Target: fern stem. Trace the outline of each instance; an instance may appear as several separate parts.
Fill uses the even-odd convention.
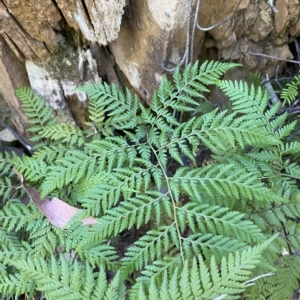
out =
[[[179,239],[178,238],[180,250],[182,260],[184,260],[183,248],[182,246],[180,229],[179,229],[176,211],[176,202],[173,196],[169,181],[169,179],[157,155],[155,150],[152,146],[151,143],[148,143],[158,162],[161,169],[163,173],[163,175],[167,184],[167,185],[172,203],[173,209],[174,221]]]

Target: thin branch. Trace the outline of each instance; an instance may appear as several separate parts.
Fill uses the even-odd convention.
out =
[[[214,29],[214,28],[219,26],[223,24],[232,20],[232,18],[226,18],[226,19],[210,27],[201,27],[197,22],[197,28],[203,31],[208,31]]]
[[[276,60],[288,62],[298,64],[300,64],[300,62],[299,61],[291,60],[280,58],[273,56],[268,55],[266,54],[253,52],[249,51],[249,52],[244,53],[247,54],[255,56],[259,56],[271,59],[275,59]]]

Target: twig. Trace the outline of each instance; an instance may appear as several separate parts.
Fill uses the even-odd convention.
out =
[[[244,53],[247,54],[251,55],[264,57],[277,60],[282,61],[289,62],[297,64],[300,64],[300,62],[298,61],[285,59],[272,56],[266,54],[253,52],[249,51],[249,52]]]

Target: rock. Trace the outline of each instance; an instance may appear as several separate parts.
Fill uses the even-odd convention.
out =
[[[109,0],[111,1],[101,0],[96,1],[88,0],[83,1],[65,0],[56,0],[57,4],[64,16],[69,26],[73,27],[76,30],[80,30],[83,35],[88,41],[97,42],[101,45],[106,45],[117,38],[126,1],[124,0]]]
[[[33,39],[40,42],[45,43],[46,49],[55,50],[56,47],[59,41],[59,36],[55,32],[55,30],[60,30],[59,21],[61,20],[61,16],[59,11],[53,1],[49,0],[38,1],[32,0],[21,1],[9,0],[5,0],[5,5],[15,21],[16,21],[22,31],[27,33]]]
[[[7,129],[5,129],[1,131],[0,132],[0,141],[9,142],[15,141],[17,140],[15,136],[13,135],[11,131],[6,128]]]
[[[14,4],[22,6],[22,3],[28,3],[23,1],[12,1],[12,8],[16,15],[12,15],[12,10],[8,7],[4,5],[4,3],[0,2],[0,33],[2,37],[10,48],[14,53],[21,61],[25,58],[30,59],[36,59],[43,60],[49,58],[49,51],[45,45],[44,45],[42,40],[40,41],[34,38],[36,32],[38,32],[40,27],[35,19],[35,14],[39,12],[35,9],[32,10],[33,16],[28,16],[28,10],[23,10],[21,6],[19,10]],[[21,17],[20,22],[24,21],[24,24],[17,23],[17,17]],[[22,28],[22,24],[29,30],[29,33]],[[25,18],[23,19],[22,13],[24,13]],[[31,31],[33,36],[30,35]],[[53,35],[49,34],[51,35],[53,39]],[[47,35],[45,32],[45,36]]]
[[[15,126],[20,134],[24,134],[26,126],[26,118],[22,110],[19,102],[17,98],[14,94],[14,90],[22,86],[29,86],[29,82],[25,67],[23,63],[16,57],[15,52],[11,50],[9,46],[1,36],[0,37],[0,99],[2,99],[6,102],[7,110],[9,109],[9,114],[12,122]],[[2,103],[1,108],[1,116],[3,119],[4,110],[4,106]]]
[[[183,0],[161,1],[163,0],[149,1],[144,1],[132,0],[126,9],[121,28],[118,38],[109,45],[118,65],[136,91],[145,101],[149,103],[154,90],[157,88],[163,74],[166,74],[163,65],[173,67],[181,62],[186,49],[187,27],[190,18],[193,19],[193,15],[192,11],[195,11],[195,4],[193,7],[190,15],[190,1]],[[199,49],[194,51],[195,57],[199,54]]]

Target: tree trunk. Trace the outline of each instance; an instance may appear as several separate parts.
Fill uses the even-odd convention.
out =
[[[10,119],[19,133],[25,136],[26,119],[14,94],[14,90],[21,86],[29,86],[43,97],[51,106],[55,114],[63,121],[74,122],[83,127],[86,120],[86,95],[71,91],[74,87],[88,83],[104,81],[116,84],[121,88],[127,86],[134,90],[144,102],[150,103],[152,94],[164,74],[171,74],[174,67],[179,64],[183,66],[196,59],[220,59],[241,61],[248,70],[268,71],[270,76],[274,75],[277,67],[282,65],[284,59],[293,59],[288,44],[294,41],[300,33],[299,0],[277,0],[274,7],[269,0],[201,0],[150,0],[101,0],[97,1],[87,0],[0,0],[0,98],[1,120]],[[241,76],[233,73],[232,78]]]

